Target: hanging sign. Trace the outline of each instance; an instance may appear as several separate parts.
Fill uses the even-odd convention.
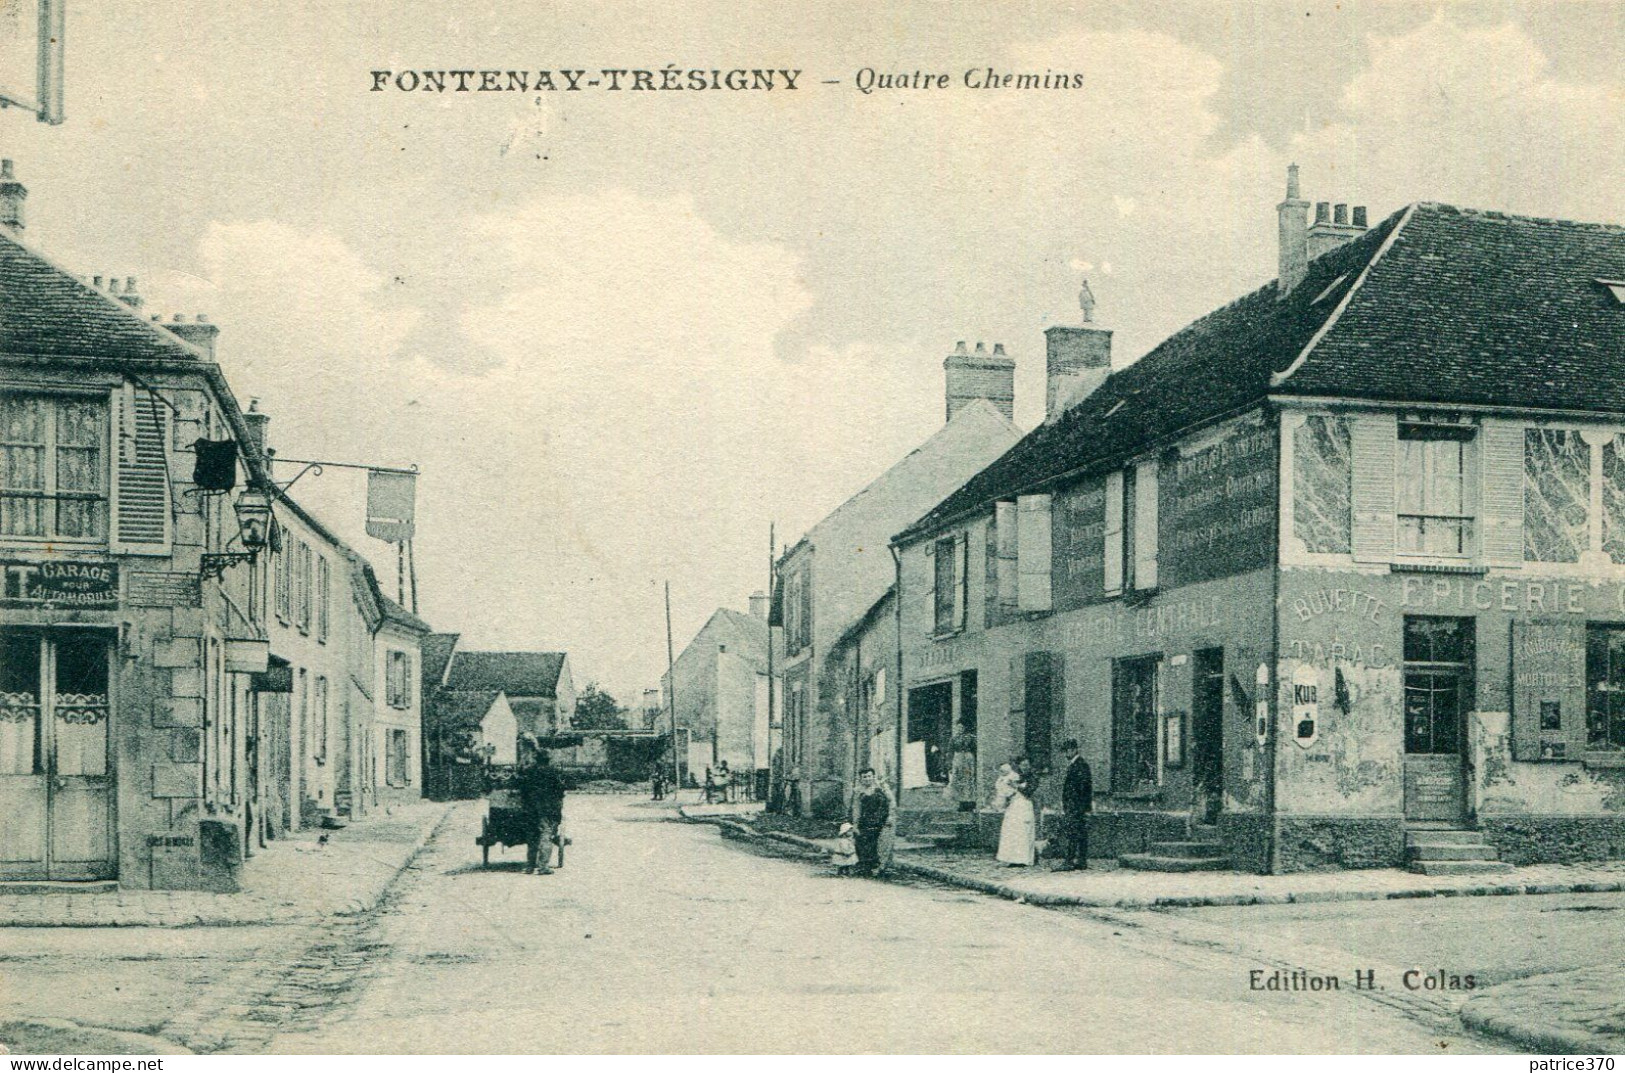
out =
[[[413,539],[414,529],[416,474],[370,469],[368,476],[368,487],[366,531],[369,536],[392,543],[403,543]]]
[[[1306,663],[1298,666],[1293,675],[1292,694],[1292,723],[1294,739],[1300,747],[1308,749],[1318,737],[1318,698],[1319,676],[1315,667]]]

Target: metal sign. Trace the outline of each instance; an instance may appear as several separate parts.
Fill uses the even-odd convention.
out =
[[[51,609],[116,609],[119,605],[119,569],[118,564],[106,562],[56,561],[37,562],[3,561],[0,565],[0,606]]]
[[[1319,676],[1316,668],[1308,664],[1300,664],[1294,672],[1292,687],[1292,722],[1294,739],[1300,747],[1309,748],[1318,737],[1318,698]]]
[[[1268,742],[1270,724],[1268,695],[1270,678],[1267,665],[1262,663],[1257,666],[1255,678],[1255,733],[1260,746]]]

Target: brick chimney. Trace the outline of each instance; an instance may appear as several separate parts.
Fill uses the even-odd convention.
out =
[[[1088,282],[1084,279],[1079,297],[1085,324],[1081,327],[1056,326],[1046,329],[1047,373],[1045,423],[1053,423],[1067,409],[1094,392],[1110,374],[1112,331],[1092,326],[1094,299]]]
[[[1327,202],[1318,202],[1316,207],[1314,224],[1307,231],[1307,258],[1311,261],[1362,234],[1367,230],[1365,206],[1355,206],[1351,222],[1348,205],[1339,203],[1334,206]]]
[[[750,614],[764,621],[768,618],[769,605],[769,598],[765,592],[758,590],[751,594],[749,601]]]
[[[946,418],[950,421],[966,406],[978,400],[990,401],[1006,418],[1013,421],[1015,361],[1005,354],[1003,344],[995,344],[990,355],[982,342],[976,343],[974,353],[967,353],[965,344],[962,340],[944,363],[946,386]]]
[[[263,455],[269,456],[268,433],[269,415],[259,410],[259,398],[251,398],[249,409],[244,415],[253,444],[259,451]]]
[[[1278,206],[1279,249],[1278,298],[1283,299],[1291,293],[1307,274],[1308,261],[1307,218],[1309,203],[1300,197],[1298,165],[1293,164],[1288,166],[1286,198]]]
[[[171,322],[163,326],[186,342],[203,351],[209,360],[214,360],[219,329],[209,321],[204,314],[198,314],[194,323],[186,321],[184,314],[175,314]]]
[[[14,231],[22,231],[24,227],[24,204],[28,192],[26,187],[16,179],[12,159],[0,160],[0,226],[4,226]]]

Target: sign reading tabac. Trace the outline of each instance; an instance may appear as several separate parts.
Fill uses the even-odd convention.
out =
[[[0,606],[53,609],[113,609],[118,607],[118,567],[115,563],[63,561],[34,562],[0,561],[0,579],[4,580],[0,594]]]

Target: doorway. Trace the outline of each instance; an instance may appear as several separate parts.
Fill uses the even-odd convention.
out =
[[[1199,824],[1213,824],[1222,810],[1224,794],[1223,763],[1223,718],[1224,680],[1223,649],[1198,650],[1193,657],[1192,741],[1192,774],[1194,787],[1193,818]]]
[[[908,719],[909,741],[923,743],[926,776],[931,783],[946,784],[949,778],[952,735],[953,686],[951,682],[940,682],[909,690]]]
[[[1465,819],[1465,718],[1472,705],[1474,651],[1473,618],[1406,616],[1404,623],[1404,813],[1406,821],[1457,825]]]
[[[94,880],[117,876],[113,819],[113,784],[109,745],[112,646],[107,636],[90,630],[23,631],[0,631],[0,879]]]

